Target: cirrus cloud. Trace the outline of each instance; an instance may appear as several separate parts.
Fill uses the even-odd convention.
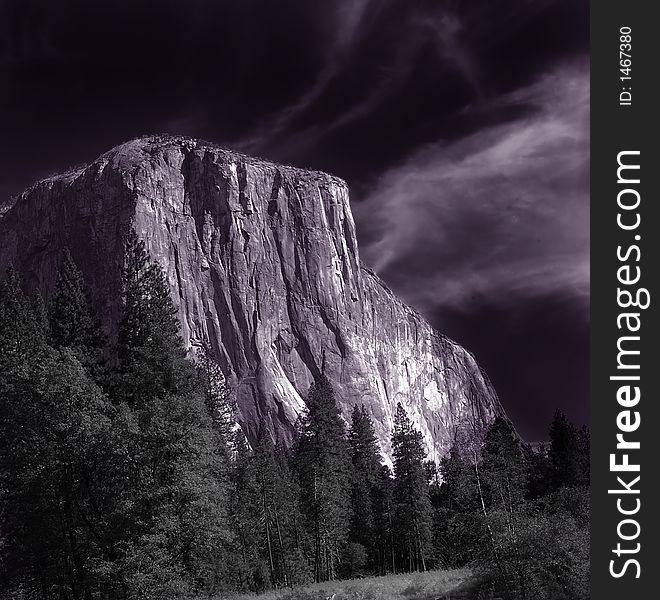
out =
[[[384,173],[354,210],[363,241],[361,257],[410,301],[424,310],[445,306],[452,309],[466,308],[472,301],[488,300],[506,304],[556,294],[576,299],[584,308],[588,307],[589,269],[588,146],[589,87],[587,66],[579,63],[545,75],[531,85],[493,102],[523,109],[521,118],[483,130],[452,143],[436,142],[417,151],[400,164]]]

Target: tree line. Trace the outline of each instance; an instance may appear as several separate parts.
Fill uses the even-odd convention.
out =
[[[383,462],[369,411],[357,404],[346,426],[329,381],[322,374],[309,389],[292,447],[275,444],[263,425],[251,444],[234,425],[233,396],[208,344],[202,344],[192,361],[180,338],[175,311],[161,270],[151,262],[143,244],[133,233],[126,242],[118,333],[112,344],[104,337],[81,274],[68,252],[63,255],[52,299],[24,294],[19,275],[10,268],[0,287],[0,551],[0,597],[58,599],[186,598],[238,590],[261,591],[335,579],[465,566],[476,568],[485,585],[510,598],[587,598],[589,432],[576,429],[558,412],[551,426],[549,446],[525,447],[507,420],[498,417],[482,442],[469,435],[458,435],[449,455],[438,465],[427,461],[423,439],[399,403],[392,433],[392,468]]]

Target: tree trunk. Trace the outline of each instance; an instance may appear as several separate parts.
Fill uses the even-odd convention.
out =
[[[390,546],[392,569],[392,573],[396,575],[396,570],[394,548],[393,526],[392,519],[392,514],[391,501],[388,505],[389,532],[390,534]]]
[[[508,502],[506,506],[506,509],[510,530],[514,545],[514,555],[520,586],[521,600],[526,600],[526,585],[524,573],[521,564],[519,546],[514,521],[514,511],[513,500],[511,494],[511,487],[508,466],[506,469],[506,482]]]
[[[262,498],[263,514],[269,561],[269,566],[272,585],[274,589],[276,585],[275,571],[271,539],[269,519],[268,510],[266,500],[266,493],[264,477],[262,472]]]
[[[288,587],[288,573],[285,553],[281,531],[279,519],[277,510],[275,508],[274,514],[275,518],[275,522],[278,539],[278,544],[282,563],[283,577],[283,583],[285,587]]]
[[[474,460],[475,473],[478,492],[486,526],[489,534],[490,541],[496,564],[505,588],[508,594],[508,587],[505,572],[502,566],[500,557],[497,549],[493,531],[489,521],[479,475],[478,461],[475,453]]]
[[[321,545],[320,522],[320,518],[318,502],[317,477],[314,471],[314,495],[315,517],[315,565],[314,569],[315,575],[315,582],[318,583],[321,581]]]
[[[71,477],[68,471],[65,476],[66,483],[62,486],[67,488],[62,490],[62,514],[63,527],[65,531],[65,538],[68,539],[68,544],[77,580],[82,590],[83,595],[86,600],[91,600],[92,596],[87,580],[83,557],[80,554],[77,541],[77,537],[74,530],[73,517],[71,507],[71,485],[70,483]],[[77,595],[74,588],[74,594]]]

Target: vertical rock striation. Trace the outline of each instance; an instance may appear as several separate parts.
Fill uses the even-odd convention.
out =
[[[278,439],[290,441],[294,425],[304,406],[303,396],[316,375],[323,371],[332,382],[346,418],[355,403],[364,403],[371,412],[385,457],[390,455],[389,437],[396,405],[400,401],[423,434],[430,452],[436,459],[445,454],[458,430],[474,431],[477,436],[501,409],[494,390],[470,353],[434,330],[418,313],[397,299],[374,273],[361,266],[346,183],[331,175],[277,165],[186,138],[153,137],[132,141],[115,148],[84,168],[40,181],[24,192],[0,220],[0,267],[12,263],[24,275],[27,286],[51,293],[61,249],[68,246],[84,273],[108,333],[112,336],[117,319],[123,239],[131,227],[146,244],[151,256],[164,270],[179,316],[184,341],[190,348],[207,338],[237,393],[240,424],[252,439],[263,420]]]

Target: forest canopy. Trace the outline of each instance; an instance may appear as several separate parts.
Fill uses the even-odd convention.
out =
[[[208,342],[192,357],[183,346],[174,309],[161,270],[151,262],[143,244],[134,234],[126,242],[117,340],[105,339],[81,273],[67,251],[62,256],[54,295],[47,299],[25,293],[19,275],[10,268],[0,285],[0,556],[0,598],[82,599],[159,598],[207,596],[231,590],[261,591],[335,579],[471,565],[485,586],[509,598],[568,600],[588,598],[589,548],[589,431],[576,428],[558,411],[549,429],[549,444],[532,447],[523,443],[508,420],[497,417],[482,441],[459,435],[441,465],[428,461],[424,442],[400,403],[396,408],[392,434],[393,470],[383,462],[368,406],[355,404],[349,424],[344,420],[330,382],[321,374],[306,393],[306,407],[291,448],[275,443],[263,423],[255,440],[248,440],[234,424],[234,398]]]

